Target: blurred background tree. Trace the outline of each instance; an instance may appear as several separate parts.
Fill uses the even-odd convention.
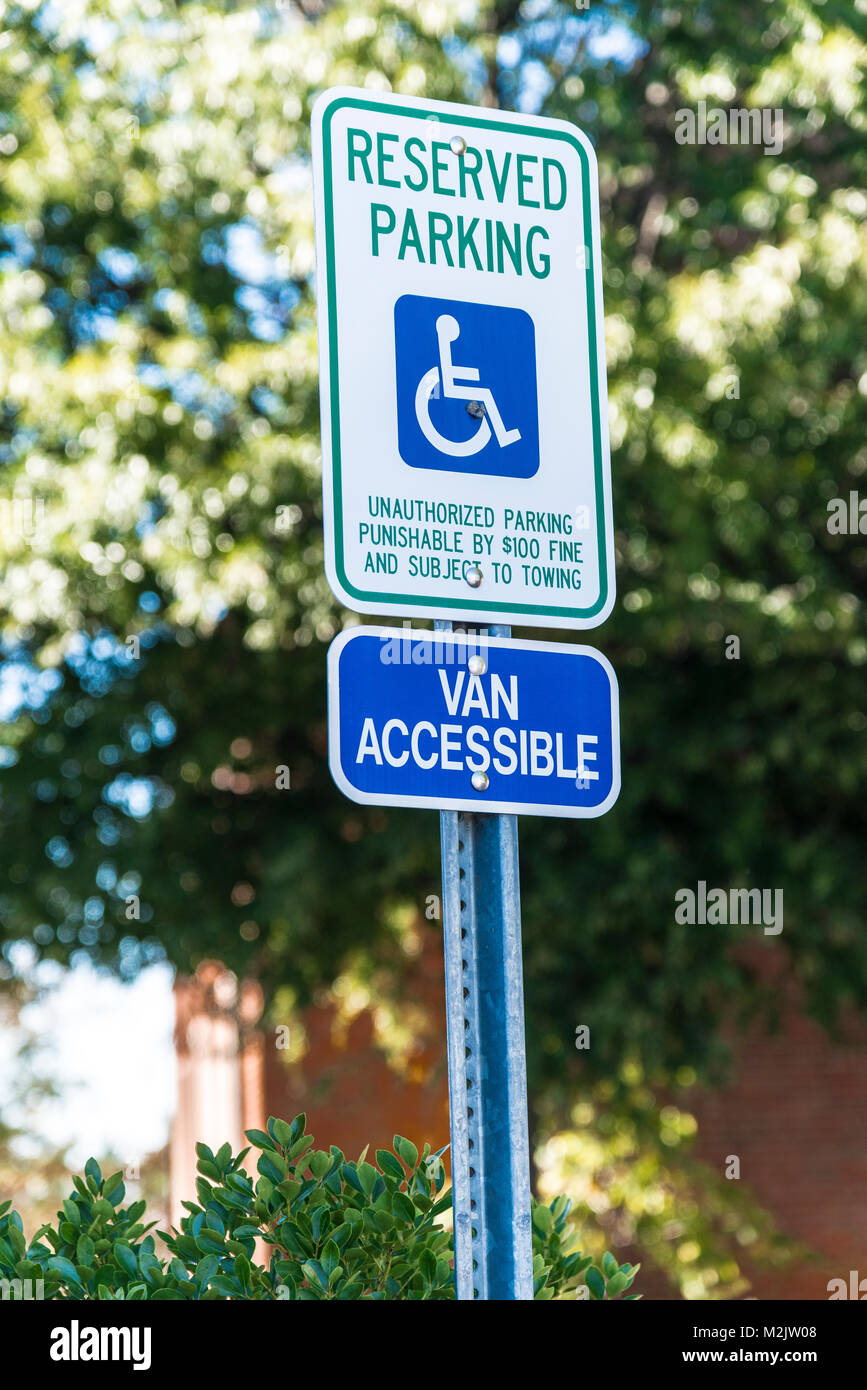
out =
[[[593,825],[527,818],[521,826],[530,1084],[540,1140],[603,1111],[634,1173],[645,1159],[656,1206],[615,1196],[624,1235],[658,1243],[672,1205],[704,1180],[688,1167],[689,1116],[662,1122],[654,1096],[724,1074],[723,1022],[776,1008],[726,934],[675,925],[674,891],[697,882],[783,886],[784,949],[812,1012],[830,1028],[845,1007],[867,1003],[867,943],[861,926],[864,829],[865,544],[826,531],[828,499],[849,494],[867,467],[862,413],[867,386],[865,7],[831,0],[594,3],[587,11],[556,0],[354,0],[350,5],[88,0],[65,4],[0,4],[0,452],[3,765],[0,823],[6,879],[0,897],[2,937],[68,964],[87,956],[128,977],[163,956],[184,971],[208,954],[300,1004],[347,965],[372,972],[391,959],[407,912],[438,890],[437,818],[349,805],[330,784],[325,757],[325,645],[346,620],[324,583],[322,552],[308,115],[317,93],[334,83],[531,110],[577,122],[594,140],[600,166],[619,604],[597,639],[621,676],[624,788],[615,810]],[[782,109],[784,149],[678,144],[674,114],[699,103]],[[737,1265],[713,1202],[696,1218],[698,1288],[739,1288]],[[574,1050],[576,1024],[591,1025],[592,1049]],[[277,767],[290,768],[291,790],[276,789]]]

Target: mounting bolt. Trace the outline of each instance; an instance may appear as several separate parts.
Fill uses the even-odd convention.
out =
[[[482,772],[475,772],[472,776],[471,781],[473,789],[479,792],[487,791],[489,785],[489,779],[486,773]]]
[[[451,151],[457,155],[463,155],[467,148],[465,138],[459,135],[453,135],[449,142]]]
[[[485,674],[487,668],[485,660],[481,655],[473,654],[468,661],[468,669],[472,675],[479,676]]]
[[[464,576],[467,583],[474,588],[478,588],[481,584],[483,579],[483,575],[481,570],[478,566],[474,565],[468,568]]]

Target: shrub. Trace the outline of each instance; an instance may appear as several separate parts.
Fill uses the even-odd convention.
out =
[[[250,1130],[246,1136],[259,1151],[256,1182],[243,1167],[249,1148],[234,1156],[228,1143],[216,1152],[198,1144],[197,1202],[186,1202],[180,1230],[159,1232],[169,1256],[158,1256],[143,1200],[124,1208],[125,1191],[121,1172],[104,1179],[97,1161],[90,1158],[53,1225],[43,1225],[28,1245],[19,1214],[0,1205],[0,1275],[6,1296],[23,1297],[19,1281],[43,1282],[46,1299],[192,1300],[453,1299],[452,1234],[438,1223],[451,1203],[440,1155],[396,1135],[393,1149],[376,1150],[376,1165],[366,1161],[367,1150],[353,1163],[336,1147],[316,1151],[301,1114],[291,1124],[271,1117],[266,1131]],[[582,1284],[591,1300],[627,1297],[638,1267],[621,1265],[607,1252],[599,1266],[570,1246],[567,1198],[559,1197],[548,1206],[533,1202],[534,1297],[548,1299],[576,1292]]]

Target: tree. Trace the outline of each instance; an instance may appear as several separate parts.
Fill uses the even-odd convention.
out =
[[[327,592],[322,564],[307,118],[314,95],[334,82],[533,109],[578,122],[595,141],[600,167],[620,603],[597,639],[621,677],[624,789],[615,811],[591,826],[527,819],[521,830],[531,1088],[547,1124],[586,1078],[640,1074],[653,1084],[712,1074],[723,1058],[719,1022],[732,1008],[774,1010],[725,933],[675,924],[674,892],[698,881],[784,888],[783,947],[816,1015],[831,1026],[841,1006],[867,998],[867,947],[858,926],[864,815],[863,610],[867,552],[859,536],[828,531],[828,501],[856,489],[867,462],[860,424],[867,389],[864,101],[867,20],[844,3],[797,0],[693,6],[480,3],[476,9],[367,1],[334,7],[92,0],[81,13],[9,4],[0,62],[3,240],[0,331],[4,571],[0,591],[10,722],[0,817],[10,881],[0,900],[3,932],[65,962],[81,951],[128,974],[162,951],[183,970],[207,953],[304,997],[352,951],[382,952],[395,930],[395,909],[437,890],[436,817],[349,806],[330,784],[325,763],[324,645],[346,619]],[[679,112],[707,106],[781,109],[784,148],[678,143]],[[577,1022],[590,1024],[593,1046],[579,1056],[571,1044]]]

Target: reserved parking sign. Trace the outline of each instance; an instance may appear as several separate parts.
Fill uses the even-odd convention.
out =
[[[315,105],[313,129],[326,559],[329,584],[346,606],[364,613],[396,613],[587,629],[605,621],[615,597],[595,156],[583,132],[566,122],[350,89],[331,89]]]

